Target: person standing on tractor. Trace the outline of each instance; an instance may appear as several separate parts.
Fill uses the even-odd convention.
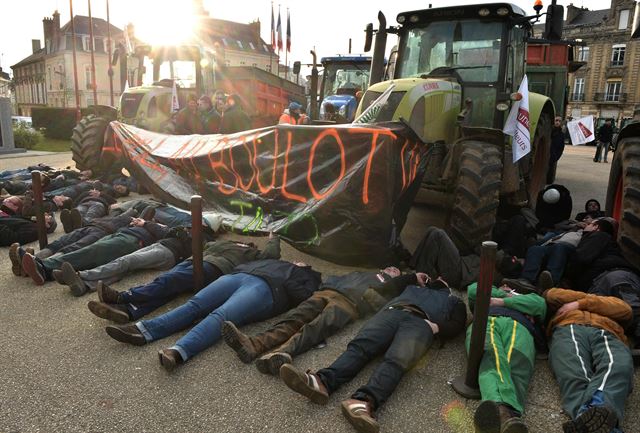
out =
[[[288,109],[288,113],[286,109],[280,117],[278,124],[285,124],[298,125],[300,122],[300,111],[302,107],[301,105],[295,102],[290,102]]]
[[[608,152],[611,145],[612,140],[613,136],[613,129],[611,119],[607,119],[604,124],[598,130],[598,143],[596,153],[594,158],[594,162],[601,162],[602,156],[602,152],[604,152],[604,162],[608,164],[607,158]]]
[[[555,181],[557,165],[560,158],[564,150],[565,142],[565,134],[563,128],[562,118],[556,115],[551,135],[550,155],[549,162],[549,169],[547,173],[547,183],[550,184]]]
[[[241,104],[239,96],[234,94],[228,97],[226,103],[226,108],[222,115],[218,132],[222,134],[230,134],[251,129],[251,121],[248,116],[244,111]]]
[[[201,134],[203,129],[201,120],[198,111],[198,100],[196,96],[190,93],[187,98],[187,107],[186,107],[178,112],[175,119],[175,134],[180,135]]]

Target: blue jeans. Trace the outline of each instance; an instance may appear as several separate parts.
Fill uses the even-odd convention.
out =
[[[543,269],[544,262],[546,258],[546,269],[551,273],[554,283],[558,283],[562,277],[566,264],[571,253],[576,250],[574,246],[564,243],[555,243],[544,246],[538,245],[530,247],[526,255],[525,262],[521,276],[534,284],[537,280],[538,275]]]
[[[223,276],[204,288],[183,305],[151,320],[145,320],[135,324],[148,342],[163,338],[187,328],[199,319],[203,319],[173,345],[172,349],[177,350],[185,361],[216,343],[221,338],[221,329],[223,321],[230,321],[239,326],[248,323],[265,319],[273,316],[273,299],[271,289],[264,279],[249,274],[241,273]]]
[[[155,213],[154,220],[162,224],[172,227],[183,226],[190,227],[191,225],[192,218],[190,213],[183,211],[177,209],[169,206],[160,206],[155,209]]]
[[[191,260],[187,260],[178,264],[168,271],[158,276],[150,283],[132,288],[120,294],[120,302],[126,306],[130,317],[134,320],[138,319],[171,301],[174,298],[182,294],[194,291],[193,264]],[[218,268],[207,262],[203,262],[204,280],[204,284],[208,284],[220,277],[222,273]]]

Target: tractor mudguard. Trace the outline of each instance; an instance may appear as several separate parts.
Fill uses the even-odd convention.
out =
[[[616,143],[627,137],[635,137],[640,136],[640,122],[634,122],[628,124],[621,130],[617,136]]]
[[[529,95],[529,114],[530,126],[531,138],[533,141],[533,136],[535,132],[540,116],[543,111],[551,110],[552,120],[555,116],[555,107],[552,100],[547,96],[536,93],[530,92]]]
[[[90,110],[90,114],[94,114],[98,117],[102,117],[111,121],[116,120],[118,115],[118,110],[114,107],[103,105],[93,105],[88,107],[88,110]]]

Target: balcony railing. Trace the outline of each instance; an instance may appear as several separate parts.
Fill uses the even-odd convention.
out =
[[[618,67],[623,66],[624,66],[624,60],[612,60],[610,64],[610,66]]]
[[[594,99],[597,102],[607,102],[622,103],[626,102],[627,98],[627,93],[596,93]]]
[[[576,102],[584,102],[585,98],[585,94],[583,93],[572,93],[570,96],[570,100]]]

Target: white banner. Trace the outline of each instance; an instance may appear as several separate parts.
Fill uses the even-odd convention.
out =
[[[395,84],[391,84],[360,116],[353,121],[354,124],[361,124],[374,123],[376,120],[379,113],[387,102],[393,90],[396,86]]]
[[[528,80],[525,74],[518,92],[522,95],[520,100],[514,102],[504,127],[503,132],[513,137],[512,141],[513,163],[515,163],[531,151],[529,112],[529,101]]]
[[[594,123],[593,116],[587,116],[577,120],[571,121],[567,123],[567,128],[573,145],[580,145],[588,143],[595,139],[594,131]]]

